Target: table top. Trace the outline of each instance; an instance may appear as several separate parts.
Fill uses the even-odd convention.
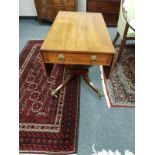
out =
[[[76,12],[60,11],[57,15],[47,35],[41,48],[41,50],[46,51],[62,52],[75,53],[94,53],[92,54],[100,53],[98,54],[107,53],[111,54],[115,53],[115,51],[108,32],[103,18],[101,13]]]

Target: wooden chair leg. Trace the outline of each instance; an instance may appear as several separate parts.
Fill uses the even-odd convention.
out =
[[[129,24],[127,22],[126,24],[123,36],[123,38],[121,42],[120,49],[118,54],[118,58],[117,61],[119,61],[122,54],[123,50],[125,46],[127,33],[129,28]]]
[[[121,42],[120,49],[119,50],[118,57],[117,61],[121,60],[120,59],[125,46],[126,40],[126,38],[124,37]]]
[[[118,39],[120,35],[118,32],[117,33],[113,41],[113,44],[115,44],[115,43]]]

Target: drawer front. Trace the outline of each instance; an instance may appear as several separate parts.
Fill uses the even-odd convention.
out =
[[[87,11],[93,12],[97,12],[112,13],[118,13],[119,12],[119,8],[120,6],[119,2],[115,2],[111,3],[102,1],[90,1],[87,5]]]
[[[61,5],[74,6],[76,2],[75,0],[48,0],[48,4],[57,5]]]
[[[47,11],[49,12],[47,14],[49,15],[47,15],[49,20],[52,20],[53,21],[59,11],[75,11],[75,8],[73,7],[60,6],[56,6],[48,5],[47,9],[48,7]]]
[[[44,62],[46,63],[50,63],[67,64],[75,64],[92,65],[99,65],[99,64],[101,65],[110,66],[112,61],[113,55],[114,54],[105,54],[103,55],[99,54],[95,55],[89,54],[80,54],[76,53],[78,54],[67,53],[63,54],[65,53],[53,53],[46,51],[47,52],[43,52]]]
[[[42,7],[48,5],[59,5],[72,6],[76,6],[76,0],[35,0],[35,3],[38,7]]]
[[[41,6],[47,4],[48,0],[36,0],[34,1],[38,1],[38,2]]]

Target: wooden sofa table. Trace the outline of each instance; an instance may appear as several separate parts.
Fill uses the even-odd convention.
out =
[[[87,83],[99,96],[101,99],[101,94],[99,90],[94,86],[92,82],[90,82],[88,75],[88,67],[92,65],[100,65],[109,66],[109,78],[112,72],[115,60],[115,56],[116,54],[110,38],[103,18],[101,13],[94,13],[74,12],[60,11],[57,15],[52,26],[51,27],[41,47],[41,52],[46,72],[46,64],[56,63],[59,64],[63,64],[70,69],[70,76],[57,88],[51,93],[54,97],[60,89],[65,86],[74,75],[81,74]]]

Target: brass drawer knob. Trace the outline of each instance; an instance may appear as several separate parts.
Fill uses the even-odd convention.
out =
[[[64,62],[65,60],[65,58],[63,54],[59,54],[58,56],[58,60],[61,62]]]
[[[97,58],[96,57],[94,54],[93,57],[92,55],[90,59],[91,63],[96,63]]]

